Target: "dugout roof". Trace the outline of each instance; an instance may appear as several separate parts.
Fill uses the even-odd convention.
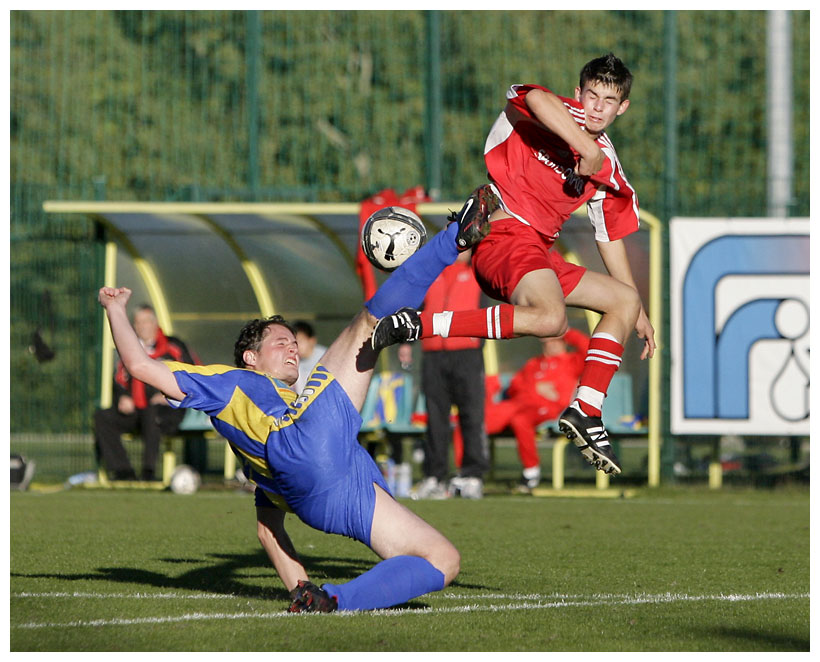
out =
[[[356,203],[156,203],[65,201],[44,202],[46,213],[83,213],[102,226],[106,242],[105,284],[129,286],[134,292],[131,303],[151,302],[165,331],[190,341],[205,362],[228,361],[238,324],[254,317],[279,313],[290,319],[309,319],[324,338],[332,338],[362,306],[362,288],[354,267],[358,242],[360,205]],[[603,269],[584,212],[564,226],[558,247],[582,264],[597,270]],[[650,235],[659,233],[639,232],[626,244],[643,299],[659,312],[650,299]],[[445,225],[449,210],[459,208],[460,202],[446,203],[421,203],[415,208],[433,234]],[[657,220],[643,211],[644,228],[658,227]]]
[[[323,340],[332,338],[362,306],[362,289],[354,265],[359,240],[359,203],[157,203],[48,201],[43,208],[49,213],[79,213],[87,215],[102,227],[107,242],[105,284],[129,286],[133,291],[132,304],[147,302],[155,307],[163,329],[188,341],[205,362],[230,362],[233,342],[240,323],[261,315],[281,314],[291,320],[306,319],[312,322]],[[444,225],[448,205],[424,203],[424,217],[431,234]]]

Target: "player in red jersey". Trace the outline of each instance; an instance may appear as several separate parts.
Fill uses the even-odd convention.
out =
[[[374,345],[382,346],[414,336],[451,335],[504,338],[526,335],[541,337],[561,336],[567,329],[566,305],[600,312],[602,317],[593,332],[575,399],[560,417],[559,425],[590,463],[606,473],[619,473],[621,469],[601,420],[601,408],[610,382],[621,361],[625,343],[633,328],[644,342],[641,358],[651,358],[655,349],[654,332],[638,293],[622,239],[639,228],[638,196],[627,180],[606,129],[628,109],[632,74],[612,53],[585,64],[573,98],[560,97],[540,85],[513,85],[507,93],[507,104],[491,129],[485,145],[485,160],[491,182],[475,191],[455,218],[463,226],[489,212],[491,232],[474,251],[473,263],[478,281],[487,294],[508,303],[480,311],[412,315],[404,311],[401,324],[392,318],[373,334]],[[597,273],[568,262],[553,247],[564,222],[586,202],[599,252],[609,275]]]
[[[540,460],[536,443],[536,429],[541,423],[557,419],[572,400],[580,376],[584,367],[589,338],[585,333],[571,327],[562,338],[549,337],[540,340],[542,350],[540,354],[529,359],[513,376],[506,390],[504,399],[497,402],[493,400],[488,386],[485,414],[487,435],[497,434],[509,427],[513,430],[522,467],[521,485],[527,490],[536,487],[540,480]]]

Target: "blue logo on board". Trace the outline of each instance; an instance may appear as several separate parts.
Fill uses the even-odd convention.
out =
[[[808,417],[808,356],[803,356],[795,341],[808,331],[808,302],[787,292],[774,296],[746,297],[732,309],[719,329],[717,323],[716,294],[718,284],[727,276],[750,277],[749,284],[753,287],[753,277],[767,276],[773,278],[809,274],[809,235],[727,235],[715,239],[702,246],[692,258],[684,280],[682,302],[683,327],[683,410],[685,419],[750,419],[750,354],[757,341],[780,340],[790,344],[791,348],[777,377],[769,387],[772,409],[785,420],[801,420]],[[801,392],[806,402],[779,403],[775,385],[781,378],[796,381],[804,380],[805,386]]]

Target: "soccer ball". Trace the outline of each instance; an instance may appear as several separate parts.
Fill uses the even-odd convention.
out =
[[[194,494],[199,488],[201,484],[201,478],[199,473],[194,469],[187,465],[180,465],[175,468],[170,480],[170,488],[173,493],[187,495]]]
[[[387,207],[374,212],[364,224],[361,234],[361,244],[365,255],[372,265],[383,271],[390,272],[399,267],[425,243],[427,234],[424,224],[418,216],[410,210],[400,207]]]

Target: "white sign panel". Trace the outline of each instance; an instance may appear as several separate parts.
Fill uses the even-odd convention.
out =
[[[671,429],[674,434],[809,435],[810,251],[808,219],[697,219],[677,218],[670,221],[671,375]]]

